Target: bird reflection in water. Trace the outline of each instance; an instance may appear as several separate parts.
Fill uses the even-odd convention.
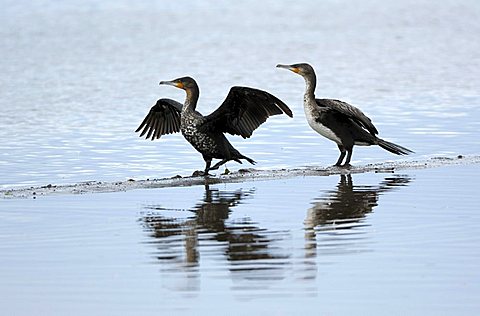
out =
[[[300,235],[300,240],[304,240],[306,246],[291,247],[290,243],[300,231],[301,222],[293,223],[292,229],[278,230],[263,228],[249,217],[232,216],[232,209],[255,195],[255,189],[228,191],[223,191],[206,185],[203,197],[192,209],[170,209],[157,205],[146,206],[147,211],[140,219],[145,230],[150,237],[147,242],[155,246],[154,254],[155,262],[162,262],[162,271],[167,272],[162,279],[173,277],[178,271],[186,274],[190,283],[198,282],[186,287],[190,291],[199,289],[199,267],[202,257],[204,261],[203,267],[208,269],[215,265],[215,276],[220,277],[224,273],[230,271],[230,278],[250,281],[247,287],[245,282],[239,282],[243,288],[253,289],[258,286],[266,288],[280,279],[286,282],[291,278],[306,280],[315,279],[317,275],[317,264],[331,261],[337,255],[366,251],[370,249],[367,238],[369,225],[365,220],[365,216],[377,206],[380,195],[396,188],[408,185],[411,180],[408,176],[392,175],[387,177],[377,185],[353,185],[352,175],[341,175],[340,180],[335,189],[323,192],[322,197],[314,199],[303,222],[304,236]],[[292,200],[293,212],[297,203],[302,203],[300,195],[298,201]],[[306,291],[316,292],[314,287]],[[301,283],[309,287],[312,283]],[[223,266],[227,269],[217,269]]]
[[[341,175],[336,189],[330,191],[326,191],[325,195],[312,201],[313,206],[307,210],[307,214],[305,222],[305,230],[307,257],[316,257],[317,244],[325,252],[332,254],[354,251],[361,251],[362,239],[362,235],[366,233],[366,229],[361,229],[368,225],[364,222],[364,217],[374,209],[378,204],[379,197],[384,193],[400,187],[408,185],[411,180],[408,176],[396,175],[387,177],[379,184],[375,186],[367,185],[354,185],[351,174],[346,175]],[[318,240],[321,235],[322,241]]]
[[[384,193],[406,185],[412,180],[408,176],[394,175],[387,177],[378,185],[353,185],[352,174],[342,175],[336,189],[327,191],[319,198],[314,199],[313,206],[309,208],[304,222],[305,232],[305,255],[301,274],[303,279],[316,279],[318,261],[331,260],[332,256],[369,251],[367,236],[369,224],[365,223],[365,218],[378,204],[379,197]]]
[[[276,249],[273,244],[281,232],[276,232],[261,228],[249,218],[242,218],[233,220],[229,219],[232,209],[244,200],[252,197],[255,191],[254,189],[246,190],[239,189],[234,191],[221,191],[206,185],[203,199],[193,209],[183,210],[194,214],[183,219],[178,219],[161,215],[169,211],[179,211],[152,205],[147,207],[150,211],[143,216],[141,220],[145,228],[154,239],[157,250],[154,257],[163,262],[177,263],[183,266],[194,267],[198,265],[200,260],[199,247],[199,239],[203,250],[209,249],[213,251],[220,249],[219,254],[230,262],[230,271],[234,272],[270,269],[278,269],[278,259],[285,258],[284,255],[275,253]],[[185,251],[178,250],[183,238]]]

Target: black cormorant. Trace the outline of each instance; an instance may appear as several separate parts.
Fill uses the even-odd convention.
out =
[[[231,160],[242,163],[240,159],[244,159],[254,165],[255,161],[243,155],[233,147],[224,134],[240,135],[244,138],[249,138],[255,129],[265,122],[268,117],[284,113],[293,118],[292,112],[286,104],[271,94],[254,88],[236,86],[231,88],[229,93],[219,108],[207,116],[204,116],[195,109],[199,98],[199,87],[192,77],[183,77],[170,81],[161,81],[160,84],[170,85],[185,90],[186,98],[183,105],[176,101],[169,99],[159,99],[147,115],[135,132],[142,131],[140,137],[147,133],[146,138],[157,139],[162,135],[178,132],[181,132],[186,139],[197,151],[201,153],[206,164],[204,174],[208,176],[208,171],[217,169],[225,163]],[[222,159],[218,163],[211,167],[211,159]]]
[[[284,68],[289,70],[302,76],[306,83],[306,90],[304,96],[304,108],[306,117],[310,127],[321,135],[335,142],[340,150],[340,156],[335,165],[340,166],[347,152],[348,153],[343,167],[349,167],[354,145],[367,146],[374,145],[378,145],[384,149],[398,155],[406,155],[413,152],[411,150],[396,144],[384,140],[376,136],[378,132],[370,119],[359,109],[345,102],[332,99],[315,99],[316,77],[314,70],[309,64],[303,63],[290,65],[277,65],[278,68]]]

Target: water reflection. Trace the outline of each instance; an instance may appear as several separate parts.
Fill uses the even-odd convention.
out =
[[[411,180],[408,176],[394,175],[387,177],[377,185],[353,185],[352,175],[341,175],[338,184],[334,190],[323,191],[322,196],[313,200],[312,206],[308,210],[301,229],[302,221],[293,224],[292,230],[284,231],[265,227],[248,217],[232,217],[232,210],[243,201],[254,197],[255,189],[228,191],[210,187],[206,184],[203,198],[191,209],[180,209],[166,208],[161,205],[149,205],[145,207],[148,211],[141,216],[141,223],[150,237],[148,241],[156,247],[153,256],[156,262],[162,263],[162,271],[187,273],[190,281],[198,277],[200,264],[207,271],[213,267],[215,271],[229,271],[229,278],[246,280],[263,281],[283,280],[292,276],[296,279],[315,279],[317,275],[317,265],[319,260],[325,262],[330,256],[369,250],[367,239],[369,225],[364,217],[377,206],[380,195],[396,188],[408,185]],[[294,209],[305,196],[300,196],[288,205]],[[277,192],[273,189],[270,201],[281,201]],[[248,208],[255,208],[255,202],[251,201]],[[193,290],[198,287],[190,284],[187,289]],[[256,286],[261,286],[268,283],[260,282]],[[291,245],[292,240],[297,241],[297,245]]]
[[[151,211],[142,218],[143,225],[153,238],[157,248],[156,258],[161,261],[177,262],[181,265],[193,267],[199,264],[199,238],[202,242],[203,247],[214,246],[209,254],[214,255],[219,254],[230,262],[230,271],[278,269],[278,260],[286,256],[276,253],[273,243],[281,233],[262,228],[248,217],[233,221],[227,221],[234,207],[238,205],[244,199],[250,198],[255,194],[255,189],[230,191],[221,191],[206,185],[203,199],[193,208],[186,210],[179,210],[167,209],[159,205],[152,205],[145,207]],[[178,219],[161,215],[165,211],[186,211],[193,214],[184,219]],[[179,242],[178,238],[182,238],[184,242],[184,248],[183,253],[178,247]],[[262,265],[260,261],[272,261],[271,264]],[[249,265],[248,262],[254,262],[256,265]]]
[[[363,239],[366,229],[360,229],[368,225],[364,219],[367,214],[373,211],[373,208],[377,206],[380,195],[396,188],[408,185],[411,180],[408,176],[396,175],[390,177],[386,177],[382,182],[375,186],[367,185],[353,185],[352,175],[340,175],[340,181],[334,190],[327,191],[313,201],[313,206],[307,210],[307,214],[305,222],[305,233],[307,256],[316,256],[317,245],[323,248],[326,253],[339,252],[360,251]],[[322,236],[322,240],[319,240],[318,235]]]

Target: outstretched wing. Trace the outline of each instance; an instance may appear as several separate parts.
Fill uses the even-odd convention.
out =
[[[345,102],[339,100],[329,99],[316,99],[317,104],[321,107],[326,107],[330,109],[334,110],[348,117],[367,130],[374,136],[379,133],[376,128],[371,121],[371,119],[366,116],[362,111],[355,107]]]
[[[181,116],[180,115],[182,108],[182,104],[176,101],[169,99],[159,99],[146,116],[135,132],[141,131],[140,138],[146,134],[146,139],[151,138],[152,141],[159,138],[163,135],[178,132],[180,131]]]
[[[229,94],[219,108],[209,115],[205,117],[205,121],[200,128],[203,131],[227,132],[233,135],[240,135],[244,138],[248,138],[252,135],[253,131],[266,121],[268,117],[285,113],[290,117],[293,117],[292,112],[286,104],[276,97],[269,93],[261,90],[247,87],[231,87]]]

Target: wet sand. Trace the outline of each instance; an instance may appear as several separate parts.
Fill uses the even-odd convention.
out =
[[[161,188],[189,186],[223,183],[240,183],[245,181],[286,179],[295,177],[324,176],[347,174],[354,174],[374,172],[379,173],[393,173],[400,170],[409,170],[431,168],[453,165],[468,165],[480,163],[480,156],[467,156],[459,155],[451,157],[435,157],[424,160],[411,160],[379,163],[355,166],[347,169],[333,166],[327,167],[312,167],[272,170],[243,169],[227,174],[223,174],[216,176],[205,177],[193,176],[183,176],[177,175],[170,178],[152,179],[129,179],[125,181],[109,182],[91,181],[65,185],[48,184],[43,186],[23,188],[4,189],[0,191],[0,198],[8,199],[15,198],[36,198],[42,196],[57,194],[81,194],[124,191],[136,189]]]

